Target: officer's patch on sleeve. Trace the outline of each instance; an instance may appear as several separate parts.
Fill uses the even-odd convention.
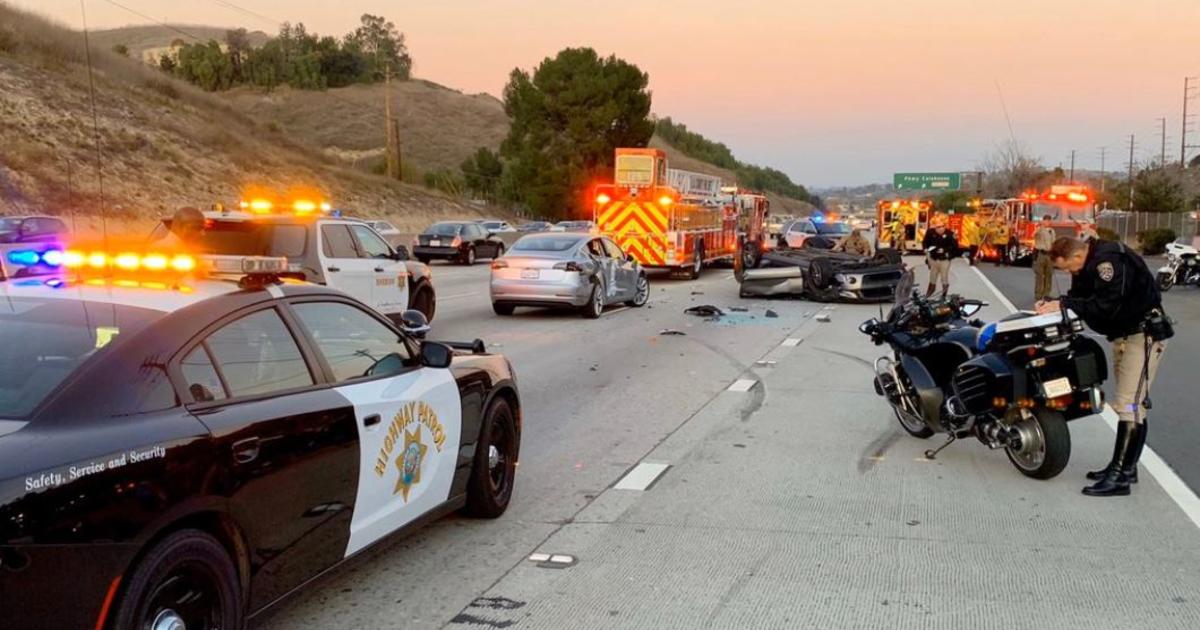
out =
[[[1115,274],[1114,268],[1112,262],[1102,262],[1097,265],[1097,272],[1099,276],[1103,281],[1107,282],[1112,280]]]

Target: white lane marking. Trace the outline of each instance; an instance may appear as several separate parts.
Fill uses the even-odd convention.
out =
[[[473,292],[469,293],[458,294],[446,296],[438,296],[436,299],[441,302],[450,301],[457,299],[479,295],[484,294],[480,292]]]
[[[1148,444],[1144,449],[1140,462],[1155,479],[1166,493],[1195,525],[1200,529],[1200,498],[1156,452]],[[977,267],[972,267],[981,279],[1012,313],[1018,310]],[[1115,433],[1117,426],[1118,416],[1107,403],[1100,416]]]
[[[528,556],[528,560],[534,562],[545,562],[550,560],[551,556],[550,554],[542,553],[533,553]]]
[[[747,392],[751,390],[757,382],[755,379],[738,379],[727,388],[727,391],[734,392]]]
[[[781,347],[795,347],[799,345],[803,341],[799,338],[787,338],[782,342]]]
[[[970,267],[991,291],[995,296],[1000,304],[1006,308],[1011,312],[1018,312],[1017,308],[986,276],[978,267]]]
[[[614,489],[644,491],[651,485],[669,468],[670,464],[662,463],[641,462],[637,465],[619,481],[615,484]]]

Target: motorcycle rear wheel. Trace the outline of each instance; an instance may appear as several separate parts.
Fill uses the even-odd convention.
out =
[[[1035,409],[1031,416],[1017,422],[1014,428],[1021,434],[1020,449],[1010,446],[1004,447],[1010,461],[1023,475],[1042,480],[1053,478],[1063,471],[1069,462],[1071,447],[1070,433],[1065,420],[1061,413],[1047,409]]]

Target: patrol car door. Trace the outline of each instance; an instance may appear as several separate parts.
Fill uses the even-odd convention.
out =
[[[258,609],[298,586],[311,575],[344,559],[342,545],[347,539],[359,465],[354,409],[346,399],[318,382],[319,366],[301,351],[302,343],[277,309],[270,307],[252,312],[233,314],[192,346],[185,347],[177,368],[189,397],[188,410],[211,430],[214,455],[208,480],[209,490],[227,499],[231,512],[244,531],[256,577],[248,608]]]
[[[319,227],[322,257],[322,272],[328,285],[343,291],[368,304],[373,304],[373,287],[375,279],[374,262],[368,259],[360,258],[356,243],[350,231],[350,223],[322,222]]]
[[[399,314],[408,308],[408,280],[407,267],[403,262],[395,260],[391,247],[373,230],[365,225],[351,225],[350,229],[357,242],[360,257],[373,263],[372,306],[382,314]]]
[[[449,498],[459,452],[462,412],[458,386],[449,369],[423,368],[391,327],[357,306],[345,302],[312,300],[294,302],[291,309],[323,358],[338,393],[353,404],[359,441],[358,485],[345,555],[353,554],[445,503]]]

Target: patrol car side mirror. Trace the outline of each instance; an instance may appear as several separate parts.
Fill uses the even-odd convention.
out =
[[[450,367],[454,351],[447,345],[441,343],[425,341],[421,343],[420,354],[421,364],[426,367],[441,369]]]
[[[403,245],[398,245],[400,246],[395,246],[392,258],[397,261],[407,261],[410,259],[410,255],[409,251],[407,247]]]

